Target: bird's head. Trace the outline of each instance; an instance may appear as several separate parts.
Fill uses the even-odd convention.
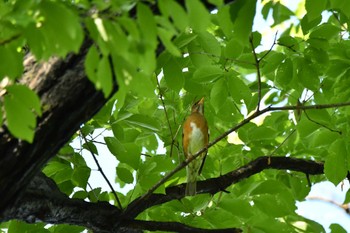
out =
[[[192,107],[192,113],[196,113],[195,112],[199,113],[203,115],[204,113],[204,98],[203,96],[200,100],[195,103]]]

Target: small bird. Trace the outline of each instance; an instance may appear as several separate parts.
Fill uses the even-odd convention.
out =
[[[206,120],[204,116],[204,97],[197,102],[192,106],[192,110],[190,115],[188,116],[183,125],[183,146],[184,154],[187,159],[191,157],[199,151],[208,145],[209,134],[208,133],[208,125]],[[187,174],[187,184],[185,194],[192,196],[196,194],[196,183],[198,174],[200,174],[206,157],[207,151],[205,151],[195,159],[188,164],[186,168]]]

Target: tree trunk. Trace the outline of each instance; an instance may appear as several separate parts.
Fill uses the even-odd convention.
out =
[[[81,124],[91,118],[107,101],[101,92],[96,90],[93,84],[88,80],[84,71],[84,62],[87,51],[91,44],[91,41],[85,41],[81,48],[79,54],[69,54],[65,60],[54,58],[44,63],[37,63],[31,55],[28,55],[25,60],[25,72],[20,82],[28,86],[32,89],[39,95],[43,109],[43,114],[38,120],[37,126],[33,143],[31,144],[13,137],[6,128],[6,126],[2,127],[0,133],[0,191],[1,195],[0,206],[0,215],[9,206],[14,205],[23,191],[34,176],[50,158],[54,156],[58,151],[72,136],[79,128]]]

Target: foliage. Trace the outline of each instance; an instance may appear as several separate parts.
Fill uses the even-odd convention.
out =
[[[186,0],[184,6],[173,0],[153,1],[33,1],[0,1],[0,58],[0,79],[15,82],[23,71],[22,61],[24,54],[23,46],[27,46],[38,60],[46,60],[52,56],[64,57],[70,52],[78,52],[86,31],[87,37],[96,42],[90,48],[85,61],[86,75],[106,97],[113,95],[105,106],[95,117],[85,124],[72,140],[81,139],[81,148],[75,149],[68,143],[42,170],[57,183],[61,191],[73,197],[92,201],[112,201],[119,207],[126,208],[131,201],[143,195],[153,188],[155,193],[165,193],[165,188],[186,182],[184,168],[156,187],[154,185],[183,161],[180,127],[193,102],[201,97],[205,97],[205,115],[208,120],[212,144],[201,176],[203,180],[226,174],[261,156],[287,156],[325,162],[324,176],[309,177],[311,184],[328,179],[336,185],[346,178],[349,169],[348,154],[349,122],[349,76],[350,46],[348,35],[349,7],[345,0],[331,1],[306,0],[295,13],[278,1],[264,1],[261,13],[265,19],[271,19],[276,36],[270,42],[264,42],[265,32],[252,30],[256,12],[256,0],[238,0],[226,5],[220,0],[210,1],[218,10],[210,12],[200,0]],[[319,225],[296,214],[295,200],[304,200],[311,188],[303,173],[272,170],[267,170],[241,181],[214,195],[202,194],[167,203],[147,209],[138,216],[139,220],[175,221],[200,228],[240,228],[247,232],[318,232],[325,231]],[[3,119],[13,136],[32,142],[34,136],[35,118],[41,114],[39,100],[27,86],[15,84],[7,87],[3,100]],[[82,151],[88,151],[98,158],[95,135],[102,131],[110,131],[114,136],[104,136],[102,143],[119,162],[116,168],[116,182],[122,187],[132,183],[132,190],[104,192],[99,189],[91,190],[88,185],[91,169],[82,156]],[[41,231],[59,232],[53,227],[45,230],[41,224]],[[157,151],[163,144],[166,149],[163,155]],[[119,87],[117,94],[112,92],[116,81]],[[11,223],[8,229],[24,226]],[[332,225],[337,231],[342,232],[341,226]],[[161,43],[165,49],[161,52],[157,49]],[[240,140],[233,140],[233,130]],[[130,15],[132,10],[137,12],[135,18]],[[154,14],[153,7],[158,7],[158,14]]]

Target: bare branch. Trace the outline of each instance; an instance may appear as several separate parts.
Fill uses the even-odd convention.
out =
[[[257,174],[266,169],[289,170],[304,173],[308,175],[316,175],[323,174],[324,166],[322,162],[316,162],[316,161],[280,156],[262,156],[239,168],[216,178],[213,178],[197,182],[197,193],[207,193],[214,194],[224,190],[231,185],[249,177],[255,174]],[[124,212],[129,217],[136,217],[138,214],[151,207],[157,205],[177,199],[182,199],[185,195],[185,188],[186,184],[180,184],[180,185],[168,187],[166,189],[166,194],[149,194],[146,199],[142,196],[132,202]]]

